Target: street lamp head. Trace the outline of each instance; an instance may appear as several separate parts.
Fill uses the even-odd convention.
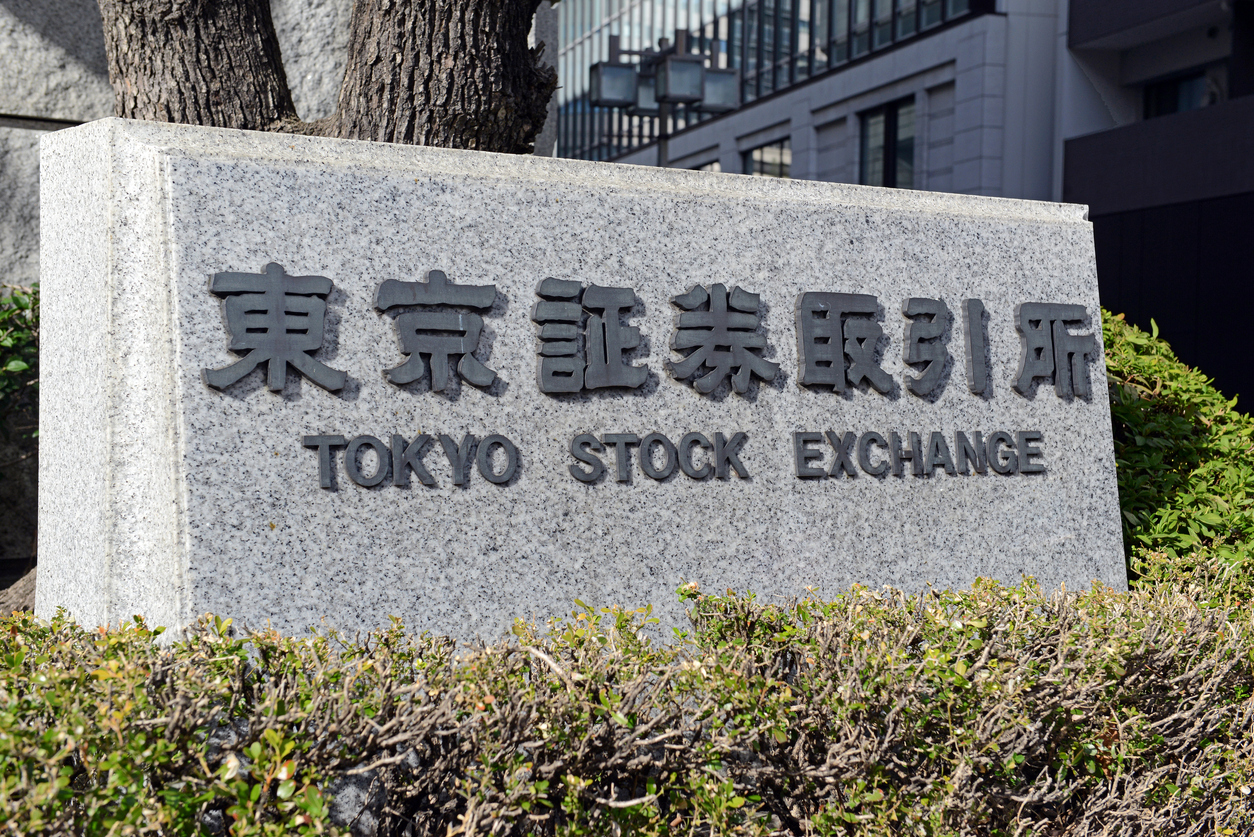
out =
[[[694,55],[669,55],[657,65],[657,83],[655,95],[658,102],[681,104],[691,104],[702,101],[705,70],[703,57]]]
[[[589,100],[591,105],[597,107],[631,107],[637,103],[637,76],[633,65],[607,62],[599,62],[590,67],[589,86]]]
[[[639,75],[637,79],[635,102],[628,109],[629,114],[635,116],[659,116],[659,108],[655,96],[656,76]]]
[[[739,73],[733,69],[709,69],[705,71],[704,86],[704,95],[699,105],[700,110],[711,113],[723,113],[735,110],[739,105]]]

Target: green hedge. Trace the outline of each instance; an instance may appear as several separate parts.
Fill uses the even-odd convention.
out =
[[[0,285],[0,585],[7,585],[17,579],[11,574],[24,572],[35,551],[37,513],[37,465],[38,346],[39,310],[38,289]]]
[[[1029,585],[1008,588],[982,582],[969,592],[909,597],[857,589],[832,601],[765,607],[747,597],[690,595],[696,624],[687,637],[656,647],[640,637],[646,613],[586,610],[542,630],[520,624],[515,641],[457,651],[443,639],[409,637],[398,625],[357,644],[332,635],[290,640],[264,633],[234,639],[222,624],[209,625],[167,652],[140,625],[94,634],[57,619],[49,627],[27,616],[10,620],[0,638],[4,690],[0,695],[0,793],[10,829],[21,834],[191,833],[229,824],[233,834],[330,833],[336,777],[362,770],[377,802],[363,813],[374,834],[471,834],[1250,834],[1254,829],[1250,789],[1254,781],[1254,630],[1249,611],[1199,609],[1186,591],[1095,592],[1050,600]],[[362,814],[360,805],[336,817],[341,825]]]
[[[20,426],[14,426],[13,419],[33,414],[37,406],[38,391],[38,353],[39,305],[38,286],[30,288],[0,284],[0,442],[10,442],[23,437],[34,435],[33,429],[22,422]]]
[[[1205,586],[1228,601],[1254,599],[1254,420],[1236,409],[1236,399],[1227,400],[1203,374],[1180,363],[1165,342],[1130,325],[1104,311],[1103,319],[1121,505],[1133,576],[1145,575],[1165,581],[1199,572],[1216,574]],[[1209,562],[1207,556],[1217,556],[1221,561]]]
[[[1248,468],[1250,421],[1152,338],[1109,316],[1104,321],[1129,559],[1140,578],[1131,590],[1045,596],[1031,581],[1011,587],[981,581],[968,591],[910,595],[856,588],[834,600],[764,605],[745,595],[708,595],[689,584],[678,592],[691,606],[692,628],[663,644],[649,641],[649,611],[586,607],[548,625],[517,624],[511,640],[472,648],[392,627],[356,642],[330,633],[289,639],[265,632],[236,637],[228,622],[208,621],[167,649],[141,624],[93,633],[59,618],[48,624],[19,614],[0,625],[0,821],[15,834],[370,833],[378,834],[903,835],[1254,834],[1254,612],[1250,599]]]

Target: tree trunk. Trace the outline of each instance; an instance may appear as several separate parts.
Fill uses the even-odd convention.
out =
[[[256,130],[282,130],[298,122],[281,58],[268,0],[100,0],[111,83],[114,89],[116,114],[127,118]]]
[[[527,37],[539,0],[356,0],[352,18],[348,67],[330,134],[334,136],[436,146],[527,153],[544,122],[547,103],[556,84],[552,69],[541,69],[527,46]]]
[[[527,35],[539,0],[356,0],[352,18],[347,68],[334,117],[304,124],[295,113],[267,0],[100,0],[117,115],[128,118],[527,154],[545,121],[547,103],[556,87],[556,71],[539,63],[540,51],[527,48]]]

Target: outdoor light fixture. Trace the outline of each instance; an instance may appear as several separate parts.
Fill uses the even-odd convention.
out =
[[[682,30],[676,30],[674,44],[664,37],[658,40],[658,49],[624,50],[618,34],[608,35],[608,60],[592,64],[589,71],[588,103],[594,108],[617,108],[632,117],[658,117],[656,140],[659,167],[669,165],[668,144],[675,105],[686,105],[702,113],[719,114],[736,110],[740,103],[740,76],[736,69],[705,69],[706,56],[688,52],[689,34]],[[622,56],[638,56],[638,63],[623,63]]]
[[[635,116],[658,116],[660,112],[658,103],[655,97],[656,76],[637,76],[636,97],[635,102],[628,109],[629,114]]]
[[[637,105],[637,77],[634,65],[608,62],[599,62],[590,67],[590,76],[589,97],[591,105],[598,107],[631,107]]]
[[[589,72],[589,104],[594,107],[619,108],[634,116],[659,116],[664,106],[677,104],[694,105],[702,112],[715,114],[729,112],[739,107],[739,72],[734,69],[705,69],[705,56],[684,52],[687,39],[684,32],[677,32],[674,47],[662,39],[662,50],[626,51],[619,48],[618,35],[610,36],[609,59],[591,65]],[[620,55],[640,55],[640,63],[621,63]]]
[[[657,78],[655,96],[657,101],[670,104],[692,104],[702,101],[705,74],[704,61],[700,56],[678,55],[669,55],[658,63],[656,73]]]
[[[736,109],[739,105],[739,73],[733,69],[707,69],[704,75],[704,94],[698,106],[703,111],[711,113],[725,113]]]

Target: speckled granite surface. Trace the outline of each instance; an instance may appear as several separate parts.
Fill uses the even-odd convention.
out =
[[[685,580],[709,589],[751,589],[768,598],[868,584],[963,586],[979,575],[1014,580],[1031,573],[1050,585],[1125,584],[1091,231],[1080,207],[128,122],[112,119],[47,136],[42,143],[44,331],[39,614],[64,604],[82,621],[100,623],[143,613],[160,624],[181,625],[208,610],[291,632],[324,622],[346,629],[373,628],[395,614],[413,628],[492,638],[514,618],[566,612],[576,597],[595,604],[655,604],[669,623],[683,620],[673,592]],[[312,358],[349,376],[339,392],[326,391],[289,367],[282,392],[268,390],[263,366],[221,391],[205,386],[201,372],[235,363],[222,300],[208,290],[215,272],[259,273],[273,261],[293,275],[330,278],[323,346]],[[540,327],[532,319],[539,282],[546,277],[635,290],[636,302],[622,323],[640,329],[640,345],[624,357],[649,372],[640,388],[547,395],[536,385]],[[907,462],[900,477],[797,478],[794,432],[929,433],[1040,431],[1042,474],[916,476]],[[375,309],[383,281],[422,282],[435,269],[459,285],[496,285],[491,309],[458,308],[483,319],[476,356],[497,378],[480,388],[452,372],[444,392],[431,392],[429,377],[398,387],[382,375],[404,362],[396,312],[436,309]],[[760,295],[762,358],[780,366],[773,381],[753,376],[743,396],[725,382],[707,396],[671,375],[678,294],[719,284]],[[799,385],[796,297],[812,290],[876,295],[887,395],[862,385],[843,394]],[[747,435],[738,456],[749,477],[652,479],[641,472],[633,445],[628,483],[617,481],[613,443],[602,456],[608,474],[588,484],[570,476],[572,438],[655,432],[677,443],[687,433]],[[1025,301],[1083,304],[1099,347],[1088,363],[1092,397],[1061,399],[1046,378],[1024,397],[1012,389],[1022,350],[1014,310]],[[335,449],[331,490],[319,486],[319,452],[301,443],[309,435],[375,436],[387,446],[394,435],[433,438],[421,456],[434,484],[358,486],[346,474],[344,448]],[[903,302],[912,297],[941,298],[954,315],[940,387],[927,399],[905,389]],[[456,485],[439,435],[506,436],[519,449],[517,475],[500,485],[483,478],[471,452],[464,485]],[[971,393],[965,372],[963,300],[980,298],[986,307],[991,386],[983,396]],[[832,448],[820,441],[813,467],[832,468]],[[374,453],[364,453],[361,472],[374,473]]]

